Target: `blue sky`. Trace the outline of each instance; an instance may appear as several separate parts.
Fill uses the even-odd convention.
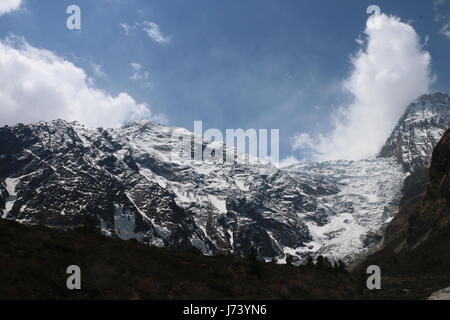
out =
[[[370,4],[379,5],[384,13],[395,15],[413,26],[432,58],[431,73],[437,78],[431,85],[431,91],[450,92],[450,38],[441,32],[450,14],[450,1],[412,1],[400,0],[378,1],[352,0],[333,1],[257,0],[236,1],[212,0],[175,1],[127,0],[25,0],[20,10],[0,16],[0,39],[12,34],[23,37],[32,46],[49,50],[80,67],[94,80],[95,87],[111,93],[128,92],[138,103],[147,102],[153,114],[165,114],[170,125],[193,129],[193,120],[202,120],[205,128],[280,128],[280,155],[287,158],[292,152],[289,138],[300,132],[312,134],[325,133],[331,130],[330,114],[350,98],[342,91],[341,83],[352,71],[351,56],[355,54],[360,46],[355,39],[362,36],[368,16],[365,11]],[[65,25],[67,17],[66,8],[72,4],[80,5],[82,14],[82,31],[68,30]],[[145,21],[157,24],[163,37],[168,40],[164,43],[155,41],[143,29]],[[132,62],[141,66],[133,80]],[[132,27],[127,34],[121,24]]]

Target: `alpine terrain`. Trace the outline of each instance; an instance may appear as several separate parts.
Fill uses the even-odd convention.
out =
[[[284,263],[289,255],[297,262],[305,260],[307,256],[326,256],[333,260],[342,259],[348,263],[380,246],[387,224],[392,223],[407,194],[409,178],[430,164],[432,151],[444,132],[450,125],[450,96],[437,93],[421,97],[409,106],[378,156],[368,160],[295,164],[283,170],[236,152],[234,163],[194,162],[173,156],[180,138],[191,139],[193,134],[185,129],[168,127],[147,121],[138,121],[117,129],[88,128],[78,123],[59,120],[0,128],[0,214],[3,219],[14,220],[27,224],[39,224],[62,229],[71,229],[90,223],[95,225],[105,234],[122,239],[135,239],[148,245],[178,249],[197,247],[206,255],[233,254],[240,256],[248,255],[254,247],[260,258]],[[217,142],[204,141],[202,148],[223,148],[229,152],[235,152]]]

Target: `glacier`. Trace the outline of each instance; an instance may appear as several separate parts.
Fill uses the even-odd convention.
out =
[[[407,175],[393,158],[374,158],[369,160],[351,161],[332,161],[313,163],[301,163],[290,166],[284,169],[293,174],[309,174],[333,181],[340,190],[336,193],[322,196],[317,199],[323,211],[306,213],[303,217],[314,239],[303,248],[298,248],[298,252],[309,254],[313,256],[322,255],[334,259],[341,259],[349,263],[356,257],[361,257],[381,243],[384,229],[398,210],[403,182]]]

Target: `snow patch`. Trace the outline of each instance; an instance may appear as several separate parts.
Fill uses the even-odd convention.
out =
[[[16,188],[19,182],[20,182],[20,178],[6,178],[5,181],[5,186],[9,196],[6,198],[5,209],[3,212],[2,219],[6,219],[8,214],[12,209],[17,198]]]

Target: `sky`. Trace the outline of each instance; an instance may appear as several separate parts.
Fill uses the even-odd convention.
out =
[[[214,0],[154,0],[0,0],[0,125],[60,118],[80,121],[90,126],[116,127],[127,121],[144,118],[193,130],[194,120],[203,120],[203,128],[234,129],[280,129],[280,154],[285,164],[301,159],[323,160],[364,158],[376,153],[409,102],[424,93],[439,91],[450,93],[450,0],[421,1],[401,0],[376,1],[354,0],[328,1],[322,0],[256,0],[236,1]],[[81,10],[81,30],[68,30],[66,8],[77,4]],[[366,11],[371,4],[379,6],[382,14],[370,17]]]

